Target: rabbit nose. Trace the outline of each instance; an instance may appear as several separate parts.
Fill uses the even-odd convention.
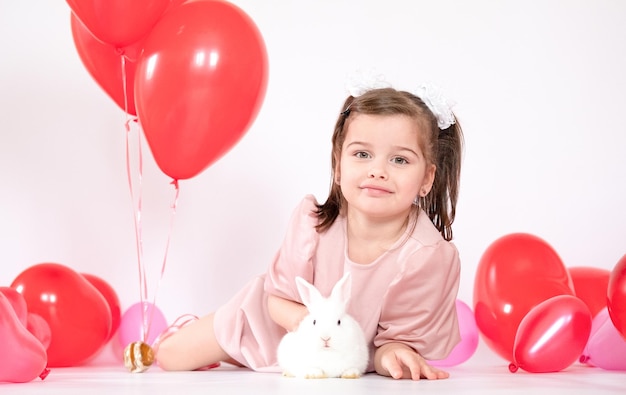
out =
[[[329,343],[331,339],[331,337],[329,336],[326,337],[322,336],[321,339],[324,343],[324,347],[329,347]]]

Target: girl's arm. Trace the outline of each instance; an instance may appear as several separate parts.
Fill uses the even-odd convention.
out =
[[[270,316],[272,320],[290,332],[296,330],[302,320],[308,313],[307,307],[297,302],[286,299],[270,294],[268,297],[268,308]]]

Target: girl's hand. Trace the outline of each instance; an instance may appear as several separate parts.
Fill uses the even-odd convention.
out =
[[[449,373],[438,369],[429,365],[423,357],[407,345],[400,343],[389,343],[377,348],[375,355],[375,367],[378,374],[391,377],[395,379],[409,378],[413,380],[420,380],[420,378],[425,378],[430,380],[441,379],[445,379],[449,377]]]

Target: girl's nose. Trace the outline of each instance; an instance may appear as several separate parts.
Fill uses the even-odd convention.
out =
[[[369,170],[368,175],[369,178],[380,179],[386,179],[387,177],[386,171],[384,167],[379,165],[373,167]]]

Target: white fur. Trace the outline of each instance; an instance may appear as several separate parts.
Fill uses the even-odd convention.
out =
[[[300,277],[296,278],[297,287],[303,302],[310,312],[303,320],[296,331],[287,333],[280,342],[277,352],[278,362],[285,376],[305,378],[324,378],[329,377],[358,378],[364,373],[368,365],[369,351],[362,329],[357,321],[346,312],[351,290],[351,274],[347,273],[337,282],[328,298],[324,298],[315,287]]]

